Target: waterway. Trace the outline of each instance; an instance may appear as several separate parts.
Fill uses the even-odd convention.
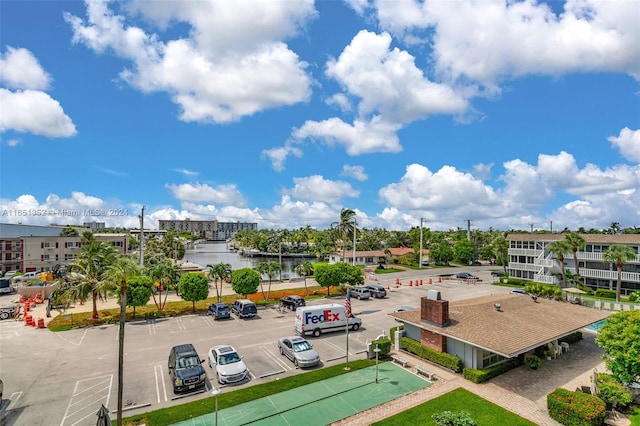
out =
[[[205,267],[209,264],[214,265],[220,263],[226,263],[231,265],[232,270],[244,268],[256,268],[259,262],[275,261],[279,261],[279,256],[267,257],[251,257],[243,256],[234,251],[228,250],[226,242],[209,242],[207,243],[199,243],[192,249],[186,250],[183,261],[195,263]],[[294,271],[297,265],[302,263],[307,259],[296,257],[295,258],[282,256],[282,279],[298,278],[300,276]]]

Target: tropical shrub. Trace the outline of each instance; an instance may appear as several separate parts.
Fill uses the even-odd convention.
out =
[[[595,296],[601,298],[615,299],[616,297],[616,292],[615,290],[601,289],[597,289],[595,292]]]
[[[562,388],[558,388],[551,393],[547,395],[547,408],[550,416],[563,425],[578,426],[598,426],[602,425],[606,416],[606,405],[600,398],[585,393],[570,391]]]
[[[374,350],[377,346],[380,350],[379,355],[379,357],[386,357],[389,355],[391,348],[392,342],[390,339],[384,338],[386,339],[381,339],[375,340],[371,342],[371,346]]]
[[[635,291],[629,294],[629,301],[632,302],[640,302],[640,290],[636,291]]]
[[[627,407],[633,400],[634,396],[626,390],[624,386],[615,380],[614,375],[603,373],[598,373],[597,382],[598,392],[597,396],[610,406],[616,403],[618,407]]]
[[[525,363],[532,369],[536,369],[540,367],[541,363],[541,359],[537,356],[533,354],[527,354],[524,359]]]
[[[464,411],[456,412],[456,413],[449,411],[444,411],[444,412],[433,414],[432,418],[437,426],[476,426],[477,424],[471,417],[469,413]]]

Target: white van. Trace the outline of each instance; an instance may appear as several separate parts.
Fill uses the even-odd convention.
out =
[[[311,334],[316,337],[320,336],[322,333],[345,330],[347,324],[347,320],[344,306],[339,304],[326,304],[322,305],[298,307],[296,310],[294,331],[302,336]],[[348,320],[349,327],[354,331],[359,329],[362,322],[360,318],[352,316]]]

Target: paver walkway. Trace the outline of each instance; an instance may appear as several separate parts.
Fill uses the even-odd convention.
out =
[[[334,425],[368,425],[407,410],[435,398],[459,387],[465,388],[479,396],[542,426],[556,426],[561,425],[547,414],[546,395],[559,387],[574,390],[580,386],[590,386],[590,379],[594,368],[601,372],[605,371],[601,357],[604,352],[595,344],[595,334],[583,332],[583,340],[571,345],[569,352],[551,360],[543,360],[542,366],[537,370],[532,370],[523,365],[491,380],[487,383],[475,384],[454,373],[424,361],[407,353],[402,353],[403,357],[409,359],[411,365],[423,365],[437,374],[438,379],[432,386],[334,423]]]

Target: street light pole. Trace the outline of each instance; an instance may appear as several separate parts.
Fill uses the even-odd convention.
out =
[[[147,207],[143,205],[141,211],[141,215],[139,215],[140,223],[140,254],[139,256],[140,268],[143,268],[144,264],[143,243],[144,245],[144,212],[146,208]]]
[[[357,222],[355,218],[354,219],[354,225],[353,229],[354,233],[353,238],[353,254],[352,265],[355,266],[356,256],[356,238],[357,226]]]
[[[378,342],[376,342],[376,347],[374,350],[376,357],[376,371],[375,382],[376,384],[379,383],[378,376],[378,368],[379,352],[381,352],[381,349],[379,349]]]
[[[422,218],[420,218],[420,242],[419,261],[419,269],[423,268],[422,267],[423,246],[423,223],[424,219]]]
[[[214,387],[212,391],[213,396],[214,394],[215,400],[215,426],[219,425],[218,424],[218,397],[221,392],[221,390],[220,388],[216,388]]]

